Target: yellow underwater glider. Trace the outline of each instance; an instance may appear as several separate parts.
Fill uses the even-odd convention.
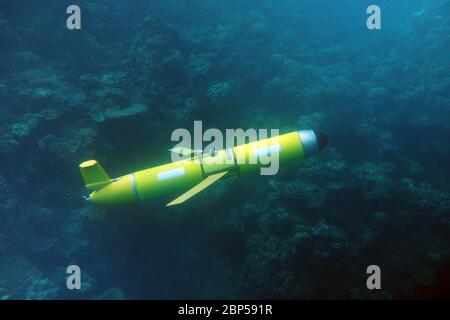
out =
[[[189,158],[135,172],[112,180],[96,160],[85,161],[79,165],[86,188],[93,191],[88,198],[93,203],[109,205],[120,204],[155,198],[161,196],[185,192],[166,205],[169,206],[181,204],[217,181],[222,178],[234,175],[245,175],[249,173],[256,172],[265,165],[257,158],[277,153],[279,165],[309,157],[321,151],[327,143],[327,137],[321,132],[310,130],[301,130],[274,137],[236,146],[213,153],[196,154],[194,150],[182,150]],[[257,161],[249,161],[254,157]]]

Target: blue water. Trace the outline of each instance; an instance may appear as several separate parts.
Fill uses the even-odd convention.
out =
[[[230,1],[216,0],[114,1],[110,0],[70,1],[26,1],[0,0],[0,299],[51,299],[300,298],[386,299],[450,297],[450,144],[450,0],[308,1]],[[328,147],[316,157],[282,168],[276,176],[241,177],[218,182],[181,206],[168,209],[158,200],[111,208],[97,207],[82,199],[87,193],[77,167],[84,160],[97,159],[112,177],[170,161],[171,133],[177,128],[193,129],[193,120],[202,120],[204,128],[278,128],[282,134],[299,129],[319,129],[328,135]],[[81,30],[66,29],[66,7],[75,3],[81,8]],[[381,290],[366,289],[366,267],[377,264],[381,270]],[[66,288],[66,267],[74,264],[81,268],[81,290]],[[381,30],[368,30],[366,8],[373,3],[381,8]]]

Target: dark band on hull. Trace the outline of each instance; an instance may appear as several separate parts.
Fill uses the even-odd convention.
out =
[[[138,191],[137,190],[135,179],[135,175],[134,173],[130,176],[130,180],[133,193],[138,200],[142,200],[139,195]]]

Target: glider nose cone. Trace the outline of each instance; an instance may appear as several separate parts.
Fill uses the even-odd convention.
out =
[[[319,153],[327,144],[328,140],[327,136],[323,133],[315,130],[314,133],[316,137],[317,143],[318,143]]]
[[[319,131],[311,130],[300,130],[298,132],[301,142],[303,150],[305,157],[309,157],[313,155],[318,153],[326,146],[328,139],[326,135]]]

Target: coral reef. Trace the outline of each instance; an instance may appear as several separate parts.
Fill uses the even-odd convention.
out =
[[[420,289],[433,287],[450,258],[450,169],[450,67],[448,44],[450,29],[449,0],[412,1],[379,1],[388,14],[382,32],[368,31],[357,16],[366,14],[358,5],[349,2],[345,10],[336,10],[336,1],[286,1],[282,3],[208,0],[190,1],[80,1],[85,19],[82,32],[66,30],[59,7],[49,0],[35,1],[0,1],[0,103],[0,299],[326,298],[385,299],[422,296]],[[124,208],[95,208],[82,198],[87,195],[78,173],[78,163],[93,158],[100,160],[113,177],[169,160],[170,135],[175,128],[191,128],[193,120],[203,120],[205,128],[278,128],[282,132],[307,128],[320,129],[330,137],[329,145],[320,156],[280,170],[277,176],[231,179],[213,186],[182,207],[169,210],[151,201]],[[366,265],[382,265],[384,292],[365,291]],[[65,287],[66,267],[70,264],[81,265],[83,289],[71,291]]]

